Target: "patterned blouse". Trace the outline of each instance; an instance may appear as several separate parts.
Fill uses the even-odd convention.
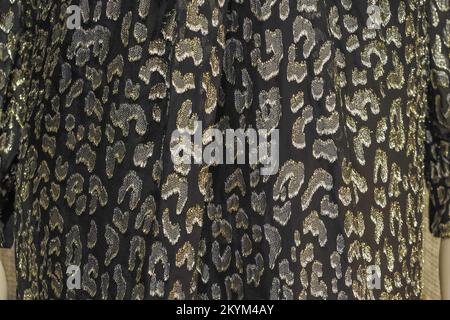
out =
[[[0,243],[5,246],[15,245],[19,299],[419,299],[422,286],[422,216],[428,203],[432,234],[450,238],[450,0],[21,0],[1,0],[0,7]],[[280,134],[278,172],[262,176],[259,165],[236,161],[231,164],[203,163],[181,164],[173,161],[171,150],[178,142],[170,138],[175,130],[193,131],[199,121],[204,129],[253,129]],[[204,136],[199,143],[205,146],[212,137]]]

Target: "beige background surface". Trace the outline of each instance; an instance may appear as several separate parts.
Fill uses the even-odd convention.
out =
[[[0,259],[2,262],[7,276],[8,288],[8,299],[12,299],[11,300],[15,299],[15,288],[16,290],[15,274],[14,253],[13,249],[0,249]]]
[[[439,262],[439,255],[440,239],[434,238],[428,230],[428,214],[425,214],[424,221],[424,242],[423,255],[424,259],[423,280],[423,299],[440,299]]]

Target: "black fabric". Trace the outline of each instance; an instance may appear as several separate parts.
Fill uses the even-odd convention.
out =
[[[423,181],[426,177],[430,192],[431,230],[435,236],[449,237],[449,8],[445,0],[414,1],[232,0],[136,1],[115,0],[85,1],[5,1],[0,2],[0,160],[0,209],[2,246],[10,245],[15,234],[18,298],[31,299],[407,299],[420,298],[422,267],[422,215],[424,211]],[[217,165],[181,165],[173,163],[171,149],[180,143],[171,140],[174,129],[194,133],[195,121],[201,121],[203,128],[267,130],[272,138],[276,129],[280,134],[279,169],[273,176],[260,175],[261,165],[239,164]],[[68,6],[77,4],[82,12],[80,29],[67,28]],[[81,269],[81,288],[71,290],[66,283],[71,265]]]

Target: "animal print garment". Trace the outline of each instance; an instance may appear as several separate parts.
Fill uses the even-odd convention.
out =
[[[0,191],[1,243],[8,247],[15,240],[19,298],[30,299],[357,299],[409,299],[421,297],[422,244],[423,182],[426,177],[431,193],[431,230],[436,236],[449,237],[450,171],[450,97],[449,92],[450,0],[73,0],[1,0],[0,5]],[[171,156],[171,133],[176,129],[193,132],[197,120],[204,128],[278,130],[280,137],[279,169],[274,175],[262,176],[258,166],[246,164],[222,165],[175,165]],[[80,267],[81,287],[67,287],[69,267]],[[81,25],[69,28],[71,5],[77,5]]]

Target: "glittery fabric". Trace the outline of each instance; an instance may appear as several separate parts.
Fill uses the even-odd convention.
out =
[[[450,5],[448,0],[389,1],[385,0],[171,0],[27,1],[1,0],[0,5],[0,240],[5,247],[15,239],[18,288],[18,298],[31,299],[382,299],[412,299],[420,297],[422,265],[422,221],[424,179],[430,188],[431,230],[435,236],[450,237],[450,135],[449,91]],[[224,165],[174,165],[170,157],[171,133],[176,129],[193,130],[194,121],[202,121],[203,128],[279,130],[281,144],[279,171],[271,176],[260,176],[259,167],[246,164]],[[70,5],[80,6],[81,29],[68,29],[66,8]],[[81,289],[69,289],[66,285],[68,266],[81,267]],[[375,266],[382,286],[374,289],[366,279]]]

